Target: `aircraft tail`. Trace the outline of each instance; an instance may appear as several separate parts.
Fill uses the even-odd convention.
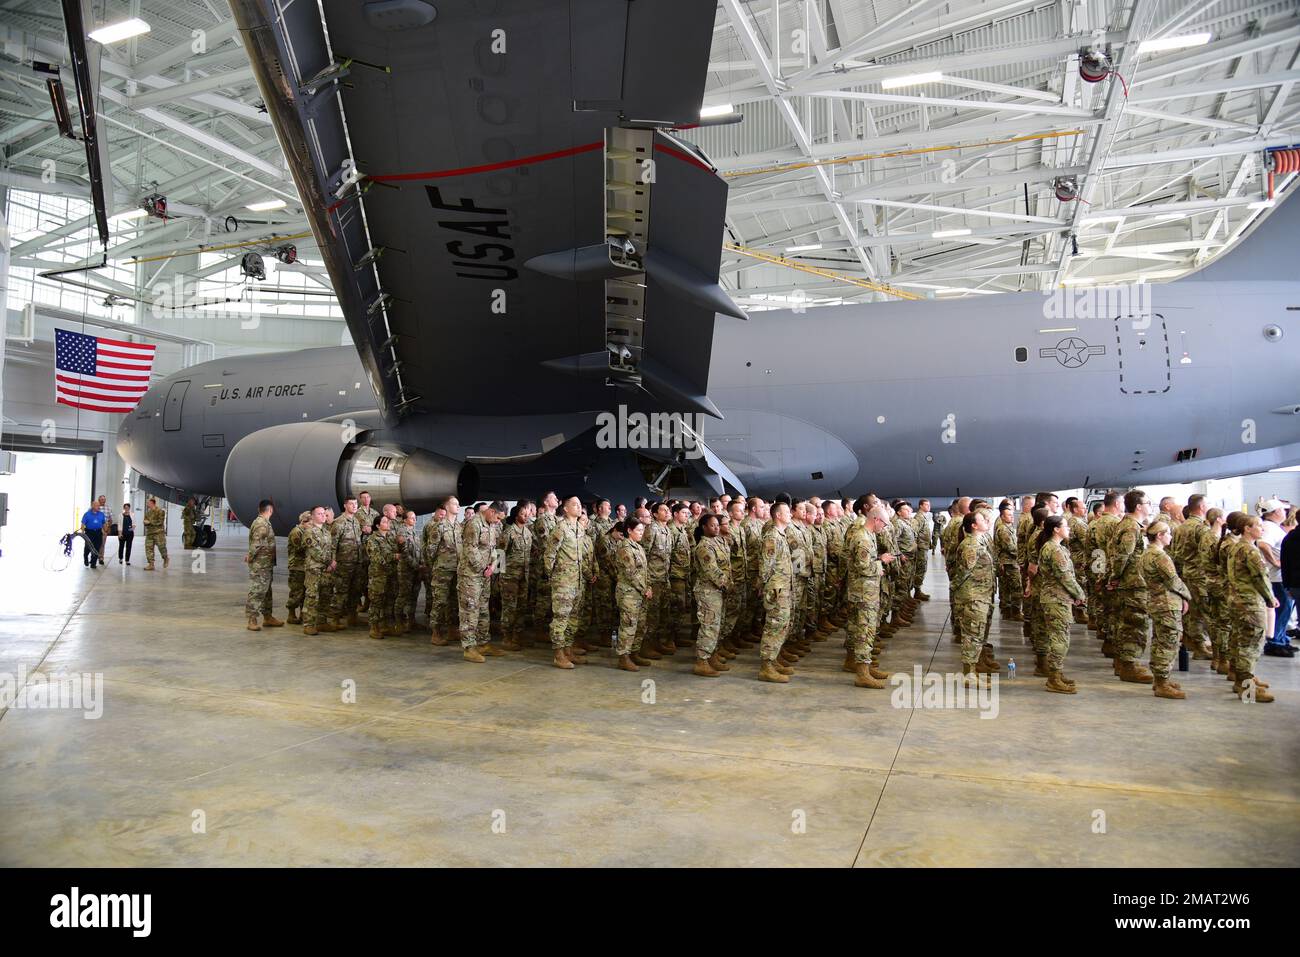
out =
[[[1277,207],[1258,216],[1249,229],[1235,245],[1204,267],[1178,281],[1276,281],[1294,278],[1295,246],[1300,239],[1300,202],[1289,197],[1298,190],[1294,187],[1279,198]]]

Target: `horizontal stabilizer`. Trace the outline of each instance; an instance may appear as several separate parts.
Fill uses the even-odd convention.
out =
[[[679,258],[652,245],[645,253],[644,260],[646,272],[660,283],[666,291],[712,311],[740,319],[747,319],[747,315],[714,280],[697,268]]]

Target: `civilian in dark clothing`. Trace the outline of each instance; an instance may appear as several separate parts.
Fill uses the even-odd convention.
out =
[[[82,518],[82,524],[86,541],[86,545],[83,550],[83,563],[89,568],[98,568],[101,562],[104,537],[104,528],[107,517],[96,500]]]
[[[134,523],[129,504],[124,504],[119,526],[118,549],[118,555],[119,563],[125,562],[129,566],[134,530]]]
[[[1281,544],[1280,553],[1281,568],[1280,569],[1282,586],[1293,600],[1300,608],[1300,526],[1295,526],[1284,538]],[[1290,519],[1294,520],[1294,510]],[[1281,627],[1286,627],[1285,621]]]

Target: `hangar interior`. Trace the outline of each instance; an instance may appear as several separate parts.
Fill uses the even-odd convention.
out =
[[[329,864],[1012,865],[1293,864],[1300,849],[1300,754],[1291,728],[1300,710],[1300,681],[1287,660],[1260,664],[1279,699],[1265,716],[1240,704],[1198,660],[1182,678],[1190,699],[1175,707],[1113,682],[1089,635],[1074,636],[1080,678],[1092,692],[1063,703],[1021,680],[1004,681],[997,720],[865,696],[839,675],[839,637],[823,644],[790,688],[727,677],[701,684],[682,655],[634,679],[600,663],[560,676],[538,650],[470,669],[419,632],[386,641],[243,631],[245,529],[214,499],[208,514],[217,545],[191,554],[180,549],[180,503],[166,503],[173,561],[151,578],[115,560],[96,573],[58,549],[95,494],[142,513],[148,492],[114,448],[121,416],[55,402],[55,329],[156,343],[155,381],[201,361],[352,342],[226,0],[87,0],[87,27],[141,20],[148,30],[93,42],[110,240],[102,267],[45,277],[99,260],[88,151],[59,121],[59,102],[74,107],[64,15],[48,0],[0,0],[0,286],[5,289],[0,446],[0,672],[13,677],[67,672],[103,676],[103,720],[66,710],[0,712],[0,861],[8,865]],[[1214,261],[1275,206],[1300,169],[1274,157],[1300,144],[1300,10],[1286,0],[719,0],[701,116],[743,113],[743,122],[686,131],[729,182],[720,282],[747,311],[895,300],[973,299],[1003,293],[1173,280]],[[945,575],[931,561],[930,601],[890,651],[891,664],[940,674],[957,668]],[[1300,497],[1295,467],[1190,485],[1147,487],[1152,496],[1203,493],[1228,509]],[[1001,655],[1033,660],[1016,627],[1001,625]],[[1090,79],[1084,49],[1114,50],[1100,67],[1123,84]],[[951,343],[912,343],[918,357]]]

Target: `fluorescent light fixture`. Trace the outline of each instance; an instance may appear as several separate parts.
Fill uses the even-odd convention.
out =
[[[1270,208],[1274,205],[1273,200],[1265,199],[1248,203],[1248,209],[1259,210]]]
[[[885,79],[881,81],[881,88],[885,90],[897,89],[906,86],[942,82],[942,75],[939,71],[907,75]]]
[[[970,235],[973,231],[968,228],[961,228],[956,229],[937,231],[931,234],[931,239],[940,239]]]
[[[248,204],[244,207],[250,211],[261,212],[275,210],[283,208],[287,205],[286,201],[282,199],[274,199]]]
[[[142,19],[136,18],[131,18],[126,20],[100,27],[88,33],[89,38],[101,44],[110,44],[150,32],[150,25]]]
[[[823,248],[822,244],[808,244],[810,245],[805,245],[789,247],[786,250],[787,253],[794,253],[808,251],[820,250]]]
[[[1143,41],[1139,44],[1138,53],[1153,53],[1204,45],[1210,41],[1212,34],[1205,32]]]
[[[1094,284],[1099,280],[1095,278],[1085,277],[1079,278],[1068,278],[1063,280],[1062,285],[1067,286],[1087,284]]]
[[[1078,331],[1077,327],[1059,327],[1055,328],[1050,328],[1038,329],[1037,332],[1041,334],[1061,333]]]
[[[702,107],[699,115],[702,118],[724,115],[734,112],[734,106],[730,103]]]
[[[136,207],[116,214],[110,217],[109,221],[114,222],[137,219],[149,215],[144,209]]]

